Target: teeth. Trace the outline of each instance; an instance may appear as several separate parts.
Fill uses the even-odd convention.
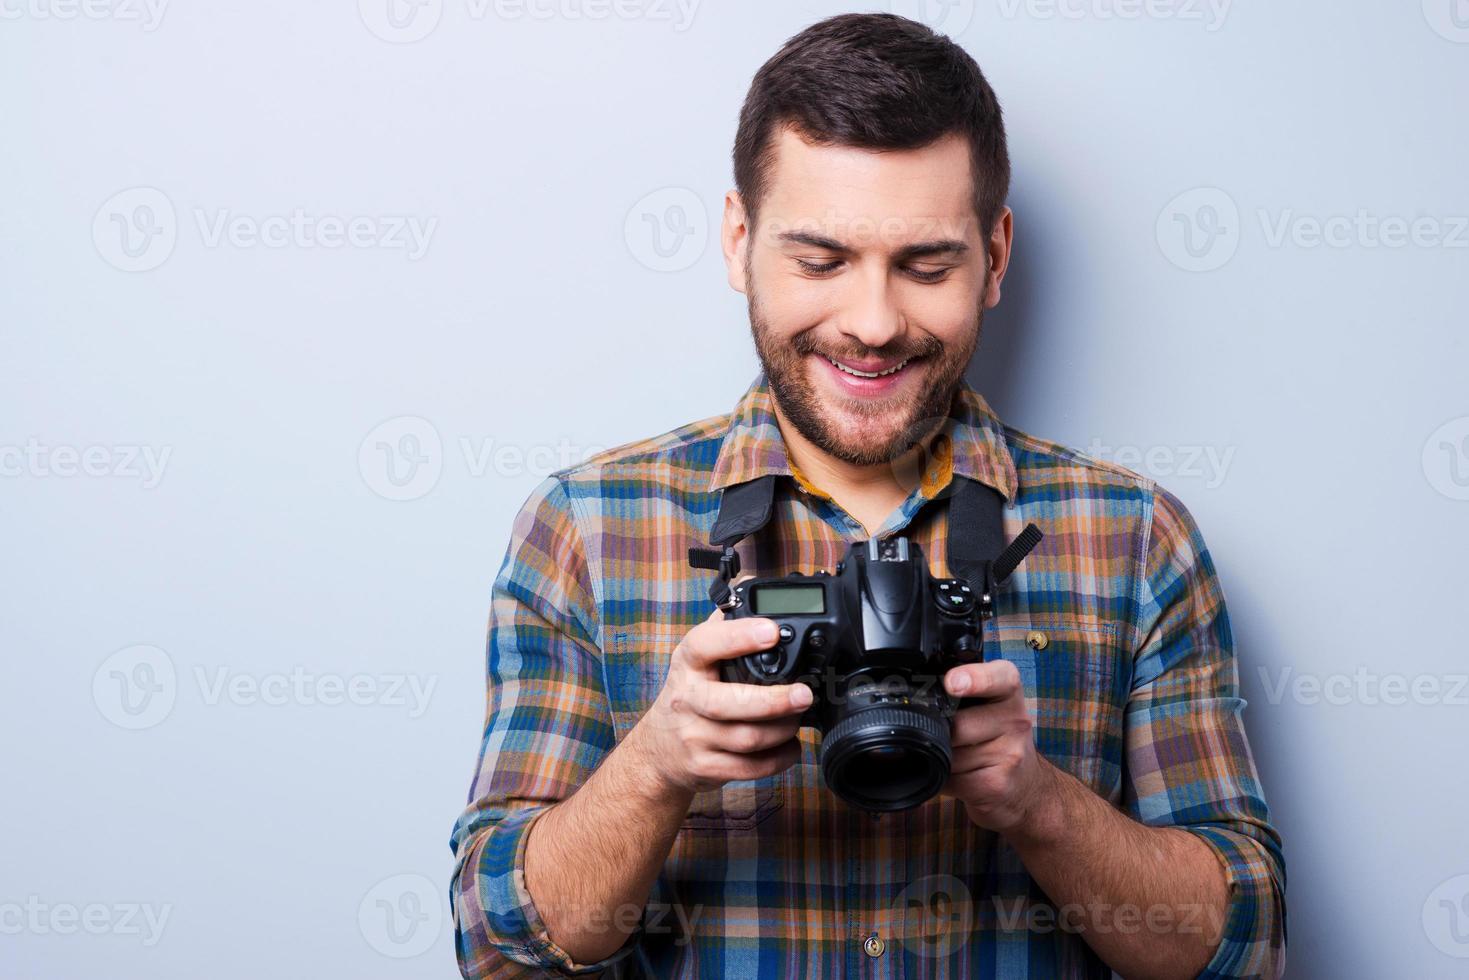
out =
[[[900,370],[908,363],[906,359],[893,367],[880,372],[867,372],[848,367],[827,356],[828,361],[839,370],[857,377],[868,378],[876,378],[892,374]]]

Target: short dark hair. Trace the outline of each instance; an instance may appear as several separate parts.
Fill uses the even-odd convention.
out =
[[[769,178],[772,140],[780,128],[789,124],[806,142],[880,150],[921,148],[953,132],[969,140],[976,216],[986,237],[1000,214],[1009,190],[1010,166],[1000,104],[973,58],[952,40],[911,19],[887,13],[838,14],[814,24],[794,36],[756,72],[742,108],[733,150],[734,178],[752,225]]]

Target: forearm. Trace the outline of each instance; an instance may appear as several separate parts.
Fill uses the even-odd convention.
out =
[[[636,726],[577,791],[541,815],[531,826],[526,844],[525,884],[552,940],[578,963],[593,963],[614,953],[637,926],[655,880],[691,803],[692,792],[666,782],[643,758],[640,731]]]
[[[1027,818],[1005,834],[1032,876],[1057,908],[1059,928],[1075,929],[1113,970],[1129,978],[1193,978],[1208,964],[1220,940],[1229,900],[1227,877],[1220,861],[1202,840],[1182,829],[1146,827],[1119,811],[1073,777],[1041,759],[1046,782]]]

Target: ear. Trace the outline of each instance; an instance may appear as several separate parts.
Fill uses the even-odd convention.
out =
[[[721,245],[727,269],[727,276],[730,286],[738,292],[745,293],[746,267],[750,237],[750,231],[746,223],[746,212],[738,191],[732,189],[725,194],[721,234]]]
[[[985,309],[993,308],[999,303],[1001,295],[1001,283],[1007,269],[1011,254],[1013,241],[1013,214],[1009,206],[1004,206],[994,225],[987,246],[987,258],[991,271],[987,290],[983,299],[983,305]]]

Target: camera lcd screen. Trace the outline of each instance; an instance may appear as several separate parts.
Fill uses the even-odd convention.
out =
[[[766,585],[753,590],[751,599],[753,611],[757,615],[808,614],[824,615],[824,588],[819,585]]]

